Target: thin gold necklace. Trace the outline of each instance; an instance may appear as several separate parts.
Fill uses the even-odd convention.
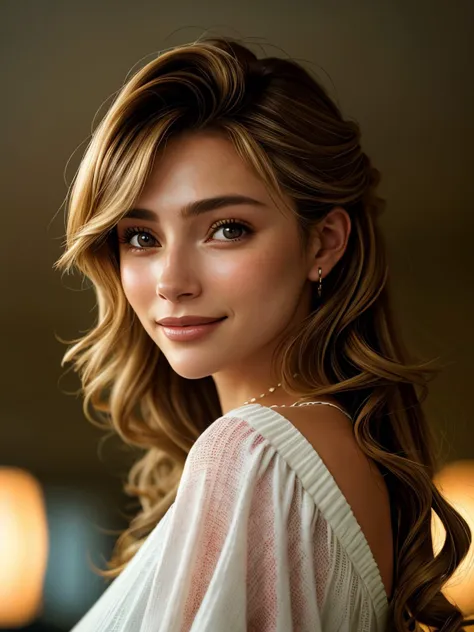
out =
[[[243,405],[246,405],[250,403],[253,403],[258,400],[266,396],[268,394],[267,393],[263,393],[258,396],[259,397],[254,397],[246,401]],[[269,393],[273,393],[276,389],[282,385],[281,383],[278,383],[277,386],[273,386],[268,389]],[[296,373],[292,375],[295,377],[299,374]],[[286,405],[281,405],[284,406]]]

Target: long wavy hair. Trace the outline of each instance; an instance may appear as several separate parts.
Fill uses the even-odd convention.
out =
[[[353,225],[344,256],[325,278],[323,298],[313,295],[310,315],[280,343],[274,354],[274,370],[286,391],[302,399],[333,395],[351,415],[356,442],[383,474],[390,493],[395,563],[389,621],[394,631],[419,630],[419,623],[448,632],[463,630],[463,614],[440,592],[467,554],[472,539],[468,525],[442,495],[433,482],[440,465],[436,438],[420,407],[427,394],[427,383],[442,370],[437,365],[411,357],[401,342],[389,300],[389,279],[386,249],[377,220],[385,204],[375,193],[381,175],[361,148],[359,125],[345,118],[325,90],[297,61],[274,57],[258,58],[248,47],[229,37],[212,37],[169,48],[139,70],[124,84],[91,138],[69,192],[66,249],[54,266],[67,273],[75,267],[93,283],[97,301],[97,320],[85,336],[71,341],[61,365],[70,362],[81,378],[85,415],[91,422],[117,433],[126,444],[140,448],[140,458],[133,464],[124,485],[125,492],[136,500],[139,510],[117,540],[111,559],[101,574],[110,579],[119,575],[175,500],[186,457],[197,438],[222,412],[212,375],[191,381],[178,375],[136,318],[121,287],[116,225],[141,193],[157,154],[171,136],[197,130],[218,130],[231,140],[239,156],[262,178],[275,200],[290,196],[304,250],[310,228],[337,205],[347,209]],[[443,548],[434,556],[431,527],[433,510],[438,515],[447,533]]]

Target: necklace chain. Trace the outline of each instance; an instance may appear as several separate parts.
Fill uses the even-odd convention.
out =
[[[260,396],[251,398],[251,399],[245,402],[244,402],[243,406],[244,405],[255,402],[258,399],[260,399],[266,396],[267,393],[262,393]],[[277,386],[270,387],[268,390],[268,392],[273,393],[276,389],[277,388],[281,386],[281,382],[280,384],[279,382]]]
[[[299,406],[307,406],[316,404],[320,404],[336,408],[342,412],[351,422],[353,421],[350,415],[344,410],[338,406],[332,403],[328,402],[319,401],[311,402],[304,402],[298,401],[290,405],[290,407]],[[254,397],[246,401],[243,406],[254,402],[258,399],[265,397],[267,393],[263,393],[258,397]],[[278,383],[277,386],[271,387],[268,390],[268,392],[273,393],[277,388],[281,386],[281,383]],[[280,406],[276,404],[268,408],[285,407],[287,406],[284,404],[280,405]],[[296,377],[299,373],[295,373],[292,377]]]
[[[254,397],[246,401],[243,405],[248,405],[246,404],[252,403],[266,396],[267,394],[268,393],[263,393],[258,396],[259,397]],[[274,392],[278,387],[281,387],[282,383],[278,383],[277,386],[273,386],[268,389],[268,391],[270,394]],[[296,374],[293,374],[293,377],[297,377],[298,373],[294,373]]]

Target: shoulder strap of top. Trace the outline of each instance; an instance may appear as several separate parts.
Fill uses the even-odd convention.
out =
[[[304,406],[321,404],[322,405],[331,406],[337,409],[341,412],[352,421],[351,416],[344,410],[340,407],[334,404],[327,402],[317,401],[305,402],[301,402],[297,401],[287,407],[297,407]],[[268,408],[286,407],[286,405],[273,405]]]

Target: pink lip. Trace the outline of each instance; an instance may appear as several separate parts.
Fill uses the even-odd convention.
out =
[[[166,337],[171,340],[180,341],[189,341],[198,339],[216,329],[224,320],[220,320],[205,324],[182,326],[171,326],[159,325],[161,326]]]
[[[177,317],[169,317],[163,318],[157,322],[162,325],[167,326],[173,327],[178,326],[185,326],[206,324],[220,320],[225,317],[209,317],[197,316],[187,315],[189,316]]]

